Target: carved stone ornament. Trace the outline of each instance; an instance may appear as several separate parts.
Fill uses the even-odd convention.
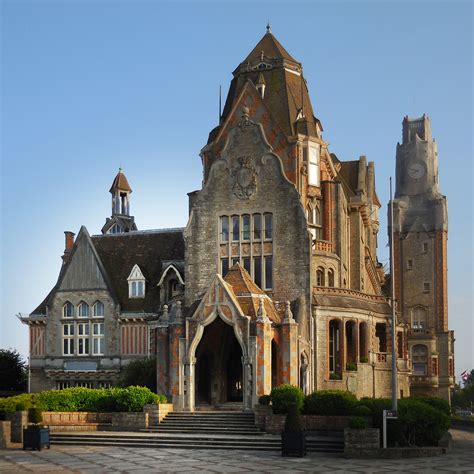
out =
[[[233,192],[239,199],[246,200],[253,196],[257,189],[257,173],[252,164],[252,160],[249,156],[239,157],[238,161],[239,165],[233,170],[232,175],[234,181],[233,188]]]

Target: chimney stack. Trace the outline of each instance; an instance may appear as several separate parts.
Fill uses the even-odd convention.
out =
[[[66,231],[64,232],[65,236],[65,246],[64,253],[62,257],[64,263],[65,263],[74,245],[74,241],[75,233],[74,233],[70,231]]]

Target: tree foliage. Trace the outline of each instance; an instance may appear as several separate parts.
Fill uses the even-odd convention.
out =
[[[123,370],[120,379],[119,385],[123,387],[136,386],[148,387],[152,392],[156,393],[157,389],[156,358],[151,357],[149,358],[144,358],[131,361]]]
[[[11,391],[14,392],[21,392],[27,390],[28,378],[27,366],[21,355],[15,349],[0,349],[0,391],[5,392]]]

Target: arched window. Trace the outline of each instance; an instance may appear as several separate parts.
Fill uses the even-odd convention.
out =
[[[74,315],[74,306],[69,301],[65,303],[63,307],[63,317],[68,318],[73,317]]]
[[[421,332],[425,331],[426,327],[426,309],[422,307],[418,306],[412,309],[412,326],[414,331],[417,332]]]
[[[316,276],[316,285],[319,286],[325,286],[325,280],[324,269],[320,267],[317,269]]]
[[[428,350],[426,346],[418,344],[418,345],[413,346],[412,350],[413,372],[414,375],[427,375],[427,368]]]
[[[94,304],[93,309],[93,316],[96,317],[100,317],[104,316],[104,304],[100,301],[98,301]]]
[[[341,326],[340,321],[336,320],[332,320],[329,322],[329,326],[328,343],[329,349],[328,353],[329,357],[329,371],[331,374],[334,373],[340,374],[342,369],[341,364],[340,342]]]
[[[89,317],[90,312],[89,310],[89,306],[87,303],[83,302],[81,302],[78,308],[78,316],[81,317]]]
[[[368,349],[367,344],[368,340],[367,325],[364,321],[359,324],[359,359],[361,363],[367,363],[368,361]]]
[[[334,287],[334,271],[331,269],[329,269],[328,272],[328,286],[330,287]]]

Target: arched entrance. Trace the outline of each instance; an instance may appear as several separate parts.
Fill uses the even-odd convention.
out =
[[[243,380],[242,351],[241,347],[235,336],[233,327],[225,323],[221,318],[217,317],[213,322],[204,328],[204,332],[195,352],[196,362],[195,375],[196,373],[195,394],[196,405],[217,405],[229,402],[243,402]]]

